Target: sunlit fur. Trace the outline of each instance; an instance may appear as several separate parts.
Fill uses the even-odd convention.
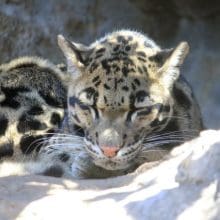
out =
[[[35,91],[19,94],[24,102],[26,95],[31,98],[30,105],[35,98],[46,110],[39,116],[34,114],[33,118],[47,123],[47,129],[38,131],[32,130],[28,133],[18,133],[17,122],[20,115],[27,111],[29,106],[13,110],[9,121],[13,118],[14,122],[7,129],[7,136],[0,137],[4,142],[10,136],[10,140],[16,143],[15,153],[12,158],[18,161],[19,156],[25,174],[31,172],[39,174],[79,178],[101,178],[122,175],[133,171],[143,163],[160,160],[175,146],[198,135],[202,127],[200,111],[189,85],[180,75],[180,68],[189,50],[187,42],[182,42],[173,49],[162,49],[146,36],[136,31],[121,30],[106,35],[88,46],[69,41],[62,36],[58,36],[58,43],[66,58],[68,74],[47,61],[37,58],[21,58],[0,66],[0,72],[9,72],[13,69],[17,74],[21,74],[20,66],[24,67],[32,65],[40,70],[39,74],[46,69],[60,81],[64,89],[68,88],[68,94],[64,94],[67,98],[68,105],[66,110],[62,107],[55,108],[47,104],[39,94],[43,82],[39,79],[39,84]],[[33,141],[21,152],[19,144],[23,136],[29,137],[34,134],[39,134],[44,136]],[[104,154],[103,147],[119,147],[119,151],[112,158]],[[58,113],[63,120],[61,125],[53,125],[50,119],[54,112]],[[59,89],[50,92],[60,98]],[[0,104],[5,100],[4,94],[0,93]],[[8,109],[2,108],[0,112],[6,115]],[[48,80],[48,86],[57,82]]]
[[[108,170],[125,170],[129,168],[133,169],[143,162],[160,159],[166,153],[174,146],[198,135],[201,126],[200,113],[189,86],[180,76],[180,68],[186,55],[190,49],[186,42],[181,42],[175,49],[163,50],[150,39],[144,35],[134,31],[122,30],[111,33],[87,46],[68,41],[62,36],[58,36],[58,42],[67,60],[68,70],[72,78],[69,82],[68,90],[69,104],[68,110],[70,123],[75,123],[85,131],[85,150],[91,157],[96,165]],[[119,146],[120,149],[115,157],[110,158],[103,154],[102,149],[104,145],[109,146]],[[179,95],[186,99],[190,104],[190,106],[186,106],[181,97],[176,97]],[[145,97],[138,95],[140,92],[147,95]],[[168,110],[162,110],[166,107]]]

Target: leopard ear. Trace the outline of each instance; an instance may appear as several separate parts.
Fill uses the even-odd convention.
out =
[[[80,75],[81,71],[85,65],[86,59],[88,56],[90,50],[89,49],[89,48],[81,44],[76,43],[72,42],[67,39],[65,39],[62,35],[58,35],[57,40],[58,40],[58,44],[60,48],[63,52],[65,57],[66,57],[67,63],[67,70],[73,77],[77,77]]]
[[[181,42],[175,49],[165,50],[160,51],[159,53],[164,54],[162,55],[163,59],[163,63],[162,65],[158,70],[158,72],[160,80],[164,86],[165,86],[169,89],[173,87],[173,85],[178,78],[179,78],[180,72],[180,67],[189,51],[189,46],[187,42]]]

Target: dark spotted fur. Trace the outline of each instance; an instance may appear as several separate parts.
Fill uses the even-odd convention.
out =
[[[123,31],[114,32],[87,47],[84,44],[83,47],[65,40],[62,36],[59,39],[59,45],[63,51],[68,61],[68,69],[72,77],[72,81],[69,85],[69,115],[71,115],[70,123],[75,123],[84,130],[86,139],[85,150],[93,159],[96,165],[108,170],[116,170],[134,168],[136,161],[138,165],[138,155],[144,158],[143,151],[147,151],[148,146],[147,144],[155,146],[159,148],[170,149],[174,146],[197,135],[202,128],[202,125],[199,108],[194,98],[190,87],[179,73],[179,69],[188,51],[188,44],[184,42],[179,44],[175,49],[160,49],[155,43],[139,33],[130,31]],[[109,158],[104,153],[103,148],[106,147],[119,149],[115,157]],[[153,137],[158,135],[158,140],[150,143],[148,143],[148,137]],[[87,62],[78,59],[79,53]],[[77,71],[72,71],[71,66],[73,66]],[[147,161],[151,157],[146,157]],[[79,61],[82,63],[79,67]],[[72,44],[75,45],[73,50]],[[142,145],[146,147],[139,147]]]
[[[16,157],[23,154],[30,154],[34,151],[39,151],[40,146],[37,140],[40,140],[51,129],[57,129],[61,124],[66,106],[66,89],[63,82],[61,81],[60,70],[54,66],[38,58],[20,58],[7,64],[0,66],[0,94],[2,98],[0,101],[0,158],[5,156]],[[6,142],[6,144],[1,144]]]
[[[199,108],[188,84],[178,72],[188,51],[187,43],[181,43],[173,50],[162,50],[155,43],[145,36],[137,32],[123,30],[114,32],[88,46],[73,43],[60,36],[58,42],[67,59],[67,67],[68,75],[61,71],[55,66],[37,58],[25,58],[0,66],[0,158],[21,158],[36,155],[36,159],[44,165],[44,170],[37,173],[52,176],[96,177],[97,178],[121,175],[133,171],[136,167],[145,162],[161,159],[163,154],[175,146],[198,135],[202,125]],[[155,154],[154,149],[163,149]],[[157,157],[151,156],[152,150]],[[115,149],[114,155],[110,152]],[[64,118],[66,110],[68,114]],[[62,65],[62,70],[66,69]]]

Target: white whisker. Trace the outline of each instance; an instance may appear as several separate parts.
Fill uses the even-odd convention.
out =
[[[186,142],[183,140],[163,140],[165,141],[161,141],[149,143],[144,143],[143,148],[143,149],[146,148],[144,149],[154,148],[156,146],[166,144],[174,144],[172,143],[180,144]]]

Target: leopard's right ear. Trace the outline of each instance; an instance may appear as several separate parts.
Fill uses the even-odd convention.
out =
[[[179,77],[180,73],[180,67],[183,63],[183,62],[189,51],[189,46],[187,42],[180,42],[177,46],[177,47],[173,49],[163,50],[159,52],[156,56],[161,57],[162,62],[162,66],[158,69],[158,74],[160,81],[165,86],[170,89],[171,88],[172,88],[175,82]]]
[[[81,44],[76,43],[72,42],[67,39],[65,39],[62,35],[58,35],[57,40],[58,40],[58,44],[60,48],[63,52],[66,58],[67,62],[67,71],[74,77],[78,77],[82,69],[84,68],[86,60],[90,52],[89,48]]]

